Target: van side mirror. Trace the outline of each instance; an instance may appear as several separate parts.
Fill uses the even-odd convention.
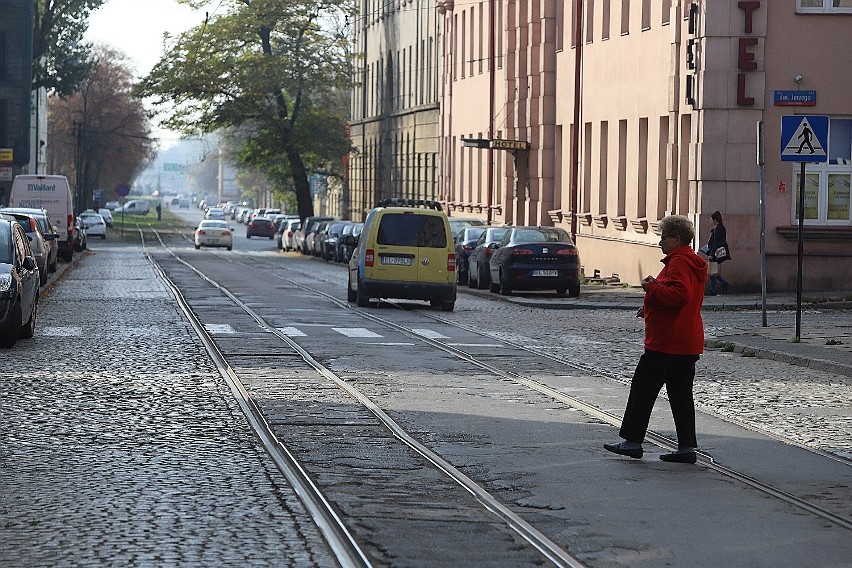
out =
[[[23,260],[22,265],[25,270],[31,271],[35,269],[37,265],[34,257],[30,256],[26,256]]]

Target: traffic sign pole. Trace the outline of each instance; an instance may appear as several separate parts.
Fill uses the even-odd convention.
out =
[[[782,116],[781,141],[781,160],[801,163],[797,213],[799,222],[798,227],[796,321],[795,340],[799,341],[801,337],[801,311],[803,280],[804,203],[806,162],[828,162],[828,136],[829,120],[827,116],[793,115],[795,116]]]

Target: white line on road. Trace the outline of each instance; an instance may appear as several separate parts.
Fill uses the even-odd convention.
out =
[[[369,330],[365,328],[339,328],[333,327],[332,330],[341,334],[347,337],[354,338],[380,338],[384,336],[376,333]]]

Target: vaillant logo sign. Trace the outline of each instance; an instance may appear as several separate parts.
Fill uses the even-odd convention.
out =
[[[56,185],[47,184],[43,183],[28,183],[27,186],[27,191],[40,192],[56,192]]]

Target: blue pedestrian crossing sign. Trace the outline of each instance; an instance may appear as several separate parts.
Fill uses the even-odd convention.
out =
[[[797,115],[795,116],[782,116],[781,149],[781,160],[796,162],[828,162],[828,116]]]

